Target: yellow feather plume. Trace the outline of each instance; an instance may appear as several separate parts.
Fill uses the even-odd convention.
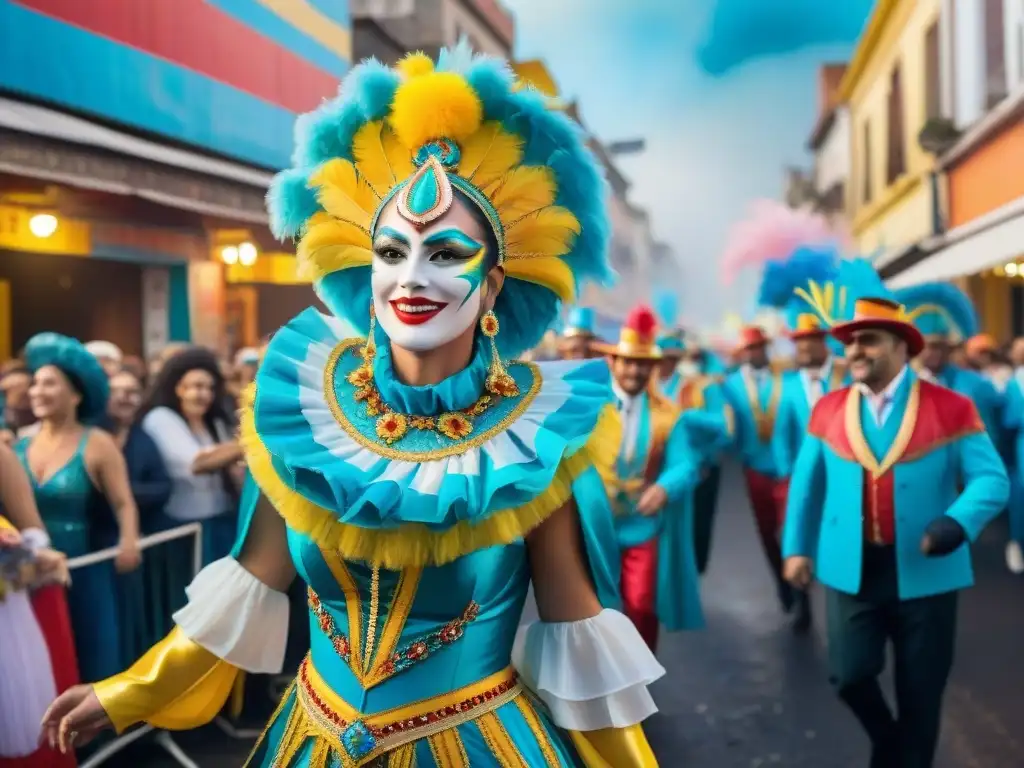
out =
[[[575,280],[571,270],[558,256],[542,256],[540,257],[506,261],[505,268],[507,276],[541,285],[556,294],[562,302],[571,302],[575,301]]]
[[[298,273],[303,279],[317,280],[332,272],[356,266],[366,266],[371,263],[370,237],[348,223],[329,219],[320,219],[306,231],[297,248]]]
[[[556,185],[551,168],[523,166],[514,169],[484,190],[490,199],[503,221],[514,222],[527,215],[543,208],[553,205],[556,193]]]
[[[460,144],[470,138],[481,126],[483,110],[482,103],[474,90],[462,76],[451,72],[434,72],[409,79],[398,87],[393,98],[389,123],[400,141],[410,152],[414,152],[429,141],[441,138],[448,138]]]
[[[373,189],[378,198],[383,199],[394,186],[412,175],[414,169],[410,153],[399,141],[389,126],[381,121],[374,121],[366,124],[359,129],[353,138],[353,153],[359,173]]]
[[[410,79],[432,73],[434,70],[434,63],[431,58],[421,51],[417,51],[408,54],[397,63],[395,67],[403,76]]]
[[[490,122],[483,125],[480,130],[461,144],[461,158],[458,168],[458,174],[482,190],[500,179],[521,162],[522,154],[522,139],[504,131],[499,122]]]
[[[318,189],[317,194],[318,200],[326,212],[335,218],[348,222],[368,232],[371,220],[379,200],[364,178],[358,175],[352,163],[344,159],[336,158],[322,165],[310,178],[310,186]]]
[[[576,236],[580,231],[580,224],[570,211],[558,206],[550,206],[518,219],[506,227],[506,246],[509,258],[531,258],[543,256],[562,256],[570,252]]]

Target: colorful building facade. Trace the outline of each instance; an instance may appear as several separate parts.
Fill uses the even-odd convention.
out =
[[[262,279],[286,273],[295,262],[269,234],[263,200],[272,172],[289,163],[294,118],[333,94],[350,65],[352,45],[347,3],[306,0],[151,0],[135,3],[87,3],[74,0],[0,0],[0,241],[0,312],[0,350],[16,351],[29,335],[44,329],[115,341],[131,354],[152,354],[169,341],[190,340],[224,350],[257,340],[228,332],[233,328],[255,333],[260,324],[260,306],[233,299],[233,284],[268,285]],[[250,316],[232,319],[228,312],[241,306]]]
[[[879,267],[903,256],[936,232],[935,207],[941,202],[934,179],[935,159],[920,147],[916,138],[930,115],[938,113],[939,62],[939,0],[879,0],[840,85],[840,101],[848,104],[850,129],[850,183],[845,195],[848,219],[860,253],[875,254]]]

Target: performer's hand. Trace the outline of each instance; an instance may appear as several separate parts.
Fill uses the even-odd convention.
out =
[[[0,549],[12,549],[20,547],[22,543],[22,537],[18,531],[4,528],[5,529],[0,529]]]
[[[41,723],[42,733],[40,738],[52,748],[59,748],[62,754],[88,743],[100,732],[113,726],[95,693],[92,686],[78,685],[69,689],[62,694],[50,705]]]
[[[119,551],[115,560],[115,567],[118,573],[125,573],[133,571],[141,564],[142,556],[139,548],[137,539],[122,539],[119,543]]]
[[[0,429],[0,442],[8,446],[13,446],[17,439],[15,433],[8,429]]]
[[[934,557],[948,555],[964,544],[967,539],[966,533],[961,525],[953,518],[946,516],[941,516],[930,523],[926,528],[921,543],[921,550],[924,555]]]
[[[813,574],[813,565],[810,558],[801,556],[794,556],[785,559],[783,570],[783,575],[786,581],[798,589],[805,590],[809,587]]]
[[[665,505],[668,501],[668,493],[662,486],[655,484],[645,489],[636,505],[636,511],[643,516],[651,516],[658,513]]]

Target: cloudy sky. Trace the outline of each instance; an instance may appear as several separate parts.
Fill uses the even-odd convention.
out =
[[[578,99],[586,127],[604,141],[642,137],[648,142],[645,154],[621,159],[622,169],[633,182],[632,200],[652,212],[656,236],[673,244],[679,262],[684,316],[701,325],[714,322],[727,310],[748,314],[752,309],[755,276],[748,276],[729,288],[722,287],[716,264],[730,225],[743,217],[749,201],[761,197],[781,198],[786,165],[809,165],[805,145],[817,113],[816,69],[824,62],[847,60],[874,0],[512,0],[502,0],[516,15],[518,58],[545,58],[565,96]]]

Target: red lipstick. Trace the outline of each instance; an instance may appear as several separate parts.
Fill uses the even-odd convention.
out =
[[[421,297],[410,297],[392,300],[389,302],[398,320],[407,325],[419,325],[425,323],[434,317],[446,307],[447,303],[439,302]]]

